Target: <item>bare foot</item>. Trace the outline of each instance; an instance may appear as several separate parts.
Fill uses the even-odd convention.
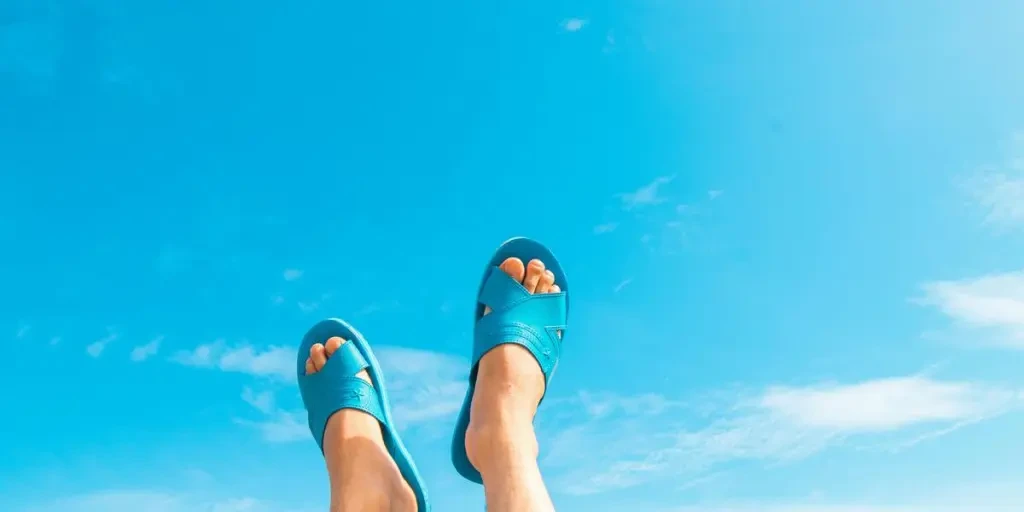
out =
[[[334,414],[328,421],[324,435],[323,447],[331,484],[331,512],[416,512],[417,506],[415,495],[386,449],[380,423],[372,416],[362,411],[353,409],[344,409]],[[334,337],[327,340],[325,344],[314,344],[305,363],[305,370],[308,375],[321,371],[329,359],[346,340],[339,337]],[[357,377],[373,385],[371,378],[365,370],[358,373]]]
[[[532,424],[537,407],[545,391],[544,375],[537,361],[526,348],[516,344],[504,344],[493,349],[483,356],[479,362],[476,384],[470,412],[470,420],[466,438],[466,451],[469,461],[483,474],[482,466],[503,457],[495,456],[494,451],[515,447],[516,457],[537,457],[538,447]],[[531,260],[527,266],[518,258],[509,258],[500,265],[500,269],[522,284],[532,294],[557,293],[561,291],[552,272],[539,260]],[[488,307],[483,314],[491,312]]]

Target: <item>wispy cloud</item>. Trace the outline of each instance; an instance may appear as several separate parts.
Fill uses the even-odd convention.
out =
[[[103,352],[109,343],[115,341],[119,336],[115,333],[110,333],[109,335],[90,344],[86,348],[87,354],[94,358],[98,358]]]
[[[55,500],[45,505],[27,508],[33,512],[53,511],[80,512],[101,510],[111,512],[124,512],[144,510],[154,512],[173,512],[184,511],[184,500],[179,496],[160,492],[121,490],[108,490],[79,495]]]
[[[188,366],[216,369],[223,371],[249,374],[255,376],[275,378],[288,381],[294,380],[296,368],[296,354],[294,349],[276,346],[272,346],[262,350],[256,348],[246,343],[231,347],[223,340],[217,340],[212,343],[201,345],[190,351],[178,351],[170,360]]]
[[[771,412],[774,417],[812,428],[828,429],[840,432],[880,432],[893,430],[920,423],[947,423],[986,417],[991,414],[1004,412],[1006,406],[1018,400],[1013,391],[995,389],[964,382],[943,382],[917,376],[874,380],[851,385],[829,385],[806,388],[772,387],[760,398],[758,405],[763,409]]]
[[[402,428],[438,420],[453,420],[460,407],[468,385],[469,361],[460,357],[431,351],[391,346],[375,349],[386,375],[397,424]]]
[[[752,396],[735,395],[721,402],[688,405],[689,417],[663,413],[685,405],[649,394],[628,412],[609,414],[606,406],[595,407],[581,399],[574,406],[587,414],[570,413],[571,404],[560,404],[555,430],[541,429],[548,454],[543,463],[561,470],[558,485],[571,494],[589,494],[630,487],[648,482],[701,476],[732,461],[745,460],[779,463],[803,458],[850,438],[900,434],[912,440],[923,432],[937,432],[958,424],[992,418],[1020,405],[1021,398],[1016,391],[965,382],[944,382],[916,376],[866,381],[849,385],[825,384],[803,387],[774,386]],[[583,448],[596,445],[611,447],[600,454]],[[629,442],[622,442],[621,432],[632,432]],[[630,397],[621,397],[616,403],[630,403]]]
[[[631,278],[627,278],[616,285],[614,289],[614,293],[618,293],[627,286],[631,284],[634,280]]]
[[[354,316],[365,316],[381,312],[382,311],[391,310],[400,307],[400,303],[396,300],[387,301],[373,302],[365,306],[354,313]]]
[[[997,274],[992,274],[968,279],[930,282],[923,285],[925,296],[917,302],[935,307],[955,322],[955,327],[966,331],[965,339],[969,339],[976,343],[1024,350],[1024,271]]]
[[[283,278],[287,281],[294,281],[299,279],[304,275],[304,271],[300,269],[296,269],[292,268],[293,269],[286,269],[283,273]]]
[[[288,506],[269,502],[250,497],[219,499],[203,498],[187,492],[178,493],[152,490],[126,490],[114,489],[91,492],[63,498],[54,499],[44,498],[42,503],[24,508],[22,512],[140,512],[292,512],[316,510],[311,507]]]
[[[298,301],[296,302],[296,306],[304,313],[310,313],[319,310],[323,304],[331,300],[334,296],[334,292],[329,291],[320,294],[318,298]],[[273,304],[278,305],[284,304],[286,300],[283,295],[278,294],[271,298]]]
[[[1002,164],[984,167],[977,172],[974,178],[967,183],[969,191],[980,206],[984,209],[985,214],[984,223],[1000,229],[1024,227],[1024,132],[1018,132],[1012,137],[1007,157]]]
[[[144,361],[158,352],[164,336],[158,336],[146,344],[134,347],[130,355],[131,361],[138,362]]]
[[[1024,493],[1018,482],[987,479],[974,481],[963,481],[944,486],[927,489],[924,493],[910,492],[901,499],[883,501],[863,499],[853,501],[829,499],[822,492],[812,492],[806,499],[781,502],[777,500],[766,499],[762,501],[734,501],[659,508],[660,512],[1016,512],[1024,509]]]
[[[578,18],[570,18],[563,23],[563,27],[566,31],[571,32],[576,32],[580,30],[586,26],[588,22],[586,19]]]
[[[243,388],[242,399],[247,403],[261,412],[266,413],[270,413],[274,408],[275,401],[273,392],[269,391],[265,391],[257,393],[247,386],[248,387]]]
[[[935,500],[928,504],[916,505],[853,504],[805,502],[785,503],[759,503],[707,505],[698,505],[664,509],[664,512],[1017,512],[1020,505],[989,504],[988,500],[975,498],[970,503],[954,504],[945,503]],[[983,500],[986,504],[979,504]]]
[[[257,421],[242,419],[234,420],[238,424],[259,431],[262,439],[270,443],[287,443],[311,439],[311,434],[304,413],[300,411],[292,411],[276,410],[269,413],[267,418]]]
[[[609,223],[601,224],[594,227],[593,230],[594,234],[602,234],[609,233],[613,231],[617,228],[619,224],[615,222],[611,222]]]
[[[711,189],[713,190],[708,190],[707,194],[709,199],[710,200],[714,200],[721,196],[724,192],[721,190]]]
[[[19,327],[15,335],[15,339],[22,339],[26,338],[31,330],[31,326],[26,324]]]
[[[641,187],[634,192],[618,194],[624,210],[632,210],[640,207],[662,203],[666,200],[659,195],[659,189],[664,185],[670,183],[675,179],[675,175],[658,177],[650,183]]]
[[[315,311],[320,308],[320,303],[316,301],[298,301],[297,305],[301,311],[305,313],[309,313]]]

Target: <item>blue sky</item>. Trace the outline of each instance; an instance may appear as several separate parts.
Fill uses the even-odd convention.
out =
[[[326,316],[342,316],[357,325],[377,348],[392,386],[399,421],[440,511],[482,510],[481,489],[459,479],[447,460],[448,437],[465,387],[475,284],[492,249],[512,235],[545,240],[559,255],[573,280],[573,317],[565,354],[538,423],[543,466],[559,510],[685,512],[998,512],[1024,509],[1024,375],[1024,113],[1019,6],[1011,2],[570,2],[403,4],[300,2],[143,2],[18,0],[0,5],[0,263],[4,276],[0,313],[0,454],[0,509],[19,511],[267,512],[323,510],[327,475],[304,422],[292,371],[294,349],[307,326]]]

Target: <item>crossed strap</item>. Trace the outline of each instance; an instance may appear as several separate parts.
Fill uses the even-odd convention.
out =
[[[318,444],[323,452],[323,436],[328,421],[333,414],[344,409],[355,409],[363,411],[385,424],[381,401],[377,390],[370,384],[356,375],[370,366],[358,349],[354,341],[349,341],[344,343],[330,356],[322,369],[314,374],[301,375],[298,379],[303,400],[308,406],[308,424],[315,437]]]
[[[474,346],[472,378],[475,376],[479,360],[492,349],[503,344],[518,344],[527,349],[537,361],[545,377],[545,385],[549,382],[557,366],[561,351],[560,331],[565,336],[567,313],[567,296],[566,292],[554,293],[532,294],[520,283],[498,267],[493,265],[480,291],[478,302],[490,308],[491,312],[479,318],[474,328]]]

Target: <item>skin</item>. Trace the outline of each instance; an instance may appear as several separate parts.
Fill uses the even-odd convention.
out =
[[[481,359],[466,438],[466,449],[469,460],[482,475],[488,512],[547,512],[555,511],[537,464],[538,445],[533,425],[533,419],[545,386],[543,375],[535,359],[524,347],[509,344],[494,348]],[[417,506],[414,494],[385,448],[380,424],[372,417],[361,411],[345,409],[333,415],[327,425],[324,438],[324,450],[331,488],[331,512],[416,512]],[[556,293],[560,291],[554,276],[540,260],[531,260],[527,266],[518,258],[508,258],[499,267],[522,284],[531,293]],[[313,345],[305,365],[307,374],[318,372],[331,356],[346,340],[335,336],[322,344]],[[372,384],[369,374],[363,371],[356,376]]]

